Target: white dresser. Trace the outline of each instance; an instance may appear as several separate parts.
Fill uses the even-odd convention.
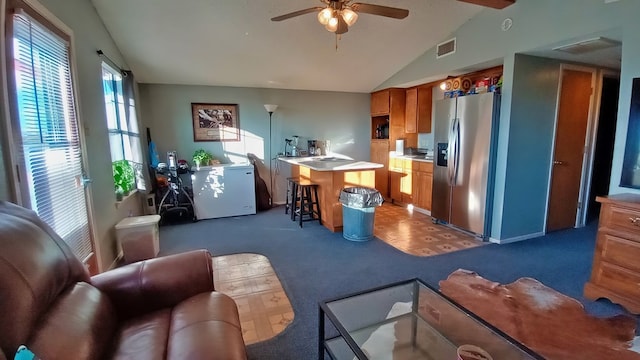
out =
[[[192,178],[195,212],[198,219],[207,219],[243,215],[256,214],[254,169],[252,164],[221,164],[223,165],[195,167],[191,168],[193,172]]]

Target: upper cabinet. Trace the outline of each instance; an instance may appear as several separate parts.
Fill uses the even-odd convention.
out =
[[[378,91],[371,94],[371,107],[372,127],[382,123],[381,117],[388,121],[388,135],[390,146],[394,146],[396,140],[402,138],[406,139],[406,146],[416,146],[417,142],[417,135],[410,136],[405,132],[405,128],[406,90],[402,88],[390,88],[384,90]],[[371,132],[375,131],[374,127]]]
[[[371,94],[371,116],[377,116],[388,115],[390,111],[390,89],[385,89]]]
[[[405,130],[406,133],[431,133],[431,116],[433,96],[432,95],[432,86],[429,85],[411,88],[406,90]]]

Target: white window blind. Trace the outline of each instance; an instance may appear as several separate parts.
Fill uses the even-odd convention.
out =
[[[132,184],[134,188],[145,190],[145,185],[143,171],[143,160],[141,150],[140,136],[139,132],[134,99],[132,73],[124,77],[120,71],[115,69],[108,64],[103,62],[102,69],[103,87],[104,91],[106,111],[112,162],[119,160],[128,160],[133,167],[136,175],[135,184]]]
[[[25,163],[27,179],[29,188],[31,208],[61,236],[79,259],[84,260],[92,253],[92,248],[84,189],[81,180],[83,174],[82,157],[70,67],[69,45],[67,40],[62,38],[26,14],[19,12],[13,16],[13,50],[19,125],[21,133],[22,153]]]

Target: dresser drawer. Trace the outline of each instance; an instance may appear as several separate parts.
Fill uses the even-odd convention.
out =
[[[608,204],[602,207],[609,209],[605,216],[605,220],[603,225],[613,229],[622,230],[627,230],[639,236],[640,236],[640,210],[632,209],[612,204]],[[602,209],[606,211],[607,209]]]
[[[640,259],[640,243],[638,242],[618,237],[604,232],[600,232],[598,241],[600,242],[599,246],[600,248],[602,260],[636,271],[640,272],[640,262],[637,260]]]
[[[640,298],[640,274],[630,270],[605,261],[602,261],[599,266],[592,281],[595,284],[619,294],[635,298]]]

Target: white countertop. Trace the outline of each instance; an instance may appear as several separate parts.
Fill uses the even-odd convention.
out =
[[[365,170],[381,168],[385,165],[381,164],[363,161],[359,161],[339,156],[315,156],[311,157],[279,157],[278,160],[294,165],[304,166],[317,171],[342,171]]]
[[[432,163],[433,162],[433,158],[429,158],[427,159],[423,157],[419,157],[406,155],[399,155],[394,152],[390,152],[390,157],[404,159],[415,161],[426,162]]]

